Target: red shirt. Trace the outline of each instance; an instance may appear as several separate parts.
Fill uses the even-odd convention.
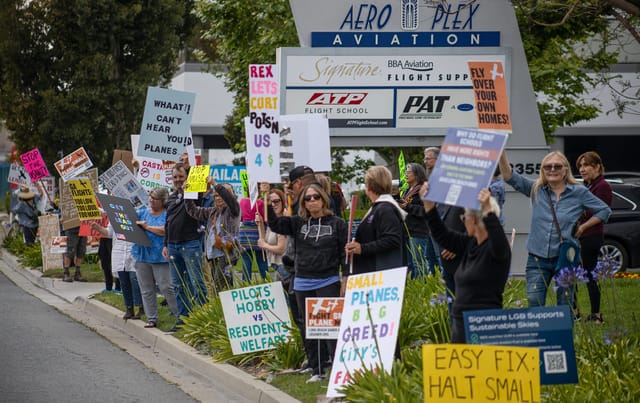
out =
[[[591,182],[585,184],[591,192],[593,194],[600,199],[610,207],[612,203],[612,192],[611,187],[601,174]],[[582,238],[591,235],[602,235],[604,231],[604,223],[599,223],[585,230],[581,237]],[[585,211],[579,220],[579,224],[582,224],[592,217],[593,213],[589,210],[585,210]]]

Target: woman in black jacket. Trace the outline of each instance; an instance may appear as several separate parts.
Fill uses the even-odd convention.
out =
[[[451,230],[444,226],[435,207],[435,202],[423,200],[426,216],[432,235],[441,246],[463,258],[455,272],[456,296],[453,304],[452,343],[466,343],[464,328],[463,311],[489,309],[502,309],[504,289],[508,278],[511,260],[511,252],[509,244],[498,218],[500,210],[496,201],[492,198],[488,189],[482,189],[478,196],[482,210],[465,209],[464,214],[460,216],[466,227],[466,234]],[[426,183],[421,190],[421,198],[428,193],[428,186]]]
[[[346,223],[340,218],[335,216],[330,207],[329,197],[320,183],[311,183],[305,187],[300,196],[297,216],[277,216],[270,205],[268,211],[268,225],[271,230],[279,234],[291,236],[295,244],[295,274],[293,286],[298,306],[303,308],[307,297],[340,297],[340,269],[345,260],[345,244],[348,236]],[[319,380],[325,367],[333,356],[336,341],[321,341],[304,339],[304,345],[309,367],[313,369],[313,381]],[[304,334],[304,324],[300,330]],[[302,308],[300,314],[305,315]],[[317,352],[320,344],[320,354]]]

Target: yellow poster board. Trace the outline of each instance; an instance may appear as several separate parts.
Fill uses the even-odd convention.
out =
[[[101,213],[96,200],[91,181],[87,179],[75,179],[67,181],[70,191],[72,197],[78,212],[78,217],[80,221],[99,219],[101,218]]]
[[[210,165],[198,165],[190,167],[189,174],[187,179],[185,192],[207,192],[207,187],[206,179],[210,174]]]
[[[429,403],[462,401],[469,402],[515,402],[540,403],[540,384],[539,349],[530,347],[448,344],[436,345],[422,345],[424,387],[424,401]]]

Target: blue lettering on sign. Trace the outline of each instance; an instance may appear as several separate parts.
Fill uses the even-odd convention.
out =
[[[355,11],[353,5],[351,5],[345,16],[339,30],[347,29],[352,31],[355,30],[373,30],[375,23],[375,28],[382,29],[388,22],[392,13],[392,7],[389,3],[383,7],[379,11],[376,5],[372,4],[362,3]]]
[[[473,29],[473,17],[479,6],[479,4],[458,4],[457,9],[453,9],[450,4],[445,7],[443,4],[439,4],[436,8],[435,14],[432,22],[431,29],[435,29],[438,24],[440,24],[440,29],[445,30],[456,30]]]
[[[500,46],[500,31],[480,31],[472,32],[467,32],[345,32],[311,32],[311,47],[317,47],[495,47]]]

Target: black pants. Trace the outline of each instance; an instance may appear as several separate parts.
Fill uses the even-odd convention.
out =
[[[99,244],[98,255],[100,260],[100,264],[102,268],[104,275],[105,283],[105,287],[108,291],[113,289],[114,278],[112,274],[112,262],[111,258],[112,250],[112,238],[101,238]],[[117,279],[116,288],[119,289],[119,281]]]
[[[325,340],[309,339],[303,338],[305,351],[309,365],[313,370],[313,375],[321,375],[322,367],[332,360],[335,352],[336,344],[336,340]],[[296,300],[299,311],[300,327],[301,334],[304,335],[306,331],[305,324],[305,299],[309,297],[340,297],[340,281],[334,283],[322,288],[306,291],[295,291]]]
[[[581,256],[583,267],[588,272],[589,280],[587,286],[591,308],[591,313],[600,313],[601,292],[594,270],[598,261],[599,251],[603,243],[603,234],[597,234],[580,238],[581,248]]]

